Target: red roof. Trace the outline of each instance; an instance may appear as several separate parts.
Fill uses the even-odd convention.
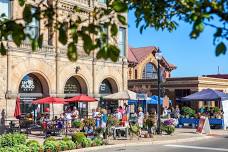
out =
[[[138,63],[144,60],[148,55],[152,53],[156,53],[157,52],[157,48],[154,46],[147,46],[149,47],[145,47],[135,48],[129,47],[128,52],[128,61],[131,63]],[[170,64],[166,61],[164,57],[163,56],[162,62],[161,64],[165,67],[170,69],[172,70],[176,68],[176,66],[172,64]]]

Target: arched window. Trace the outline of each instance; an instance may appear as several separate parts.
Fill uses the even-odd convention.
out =
[[[157,78],[157,73],[155,69],[153,64],[151,63],[147,63],[145,67],[144,68],[143,72],[142,79],[153,79]]]
[[[99,93],[102,94],[109,94],[113,93],[111,84],[110,83],[106,78],[105,80],[103,80],[100,86]]]

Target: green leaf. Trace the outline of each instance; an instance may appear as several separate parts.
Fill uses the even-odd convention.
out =
[[[118,61],[120,50],[114,45],[109,45],[108,48],[108,57],[110,57],[110,59],[114,62]]]
[[[90,54],[90,53],[93,48],[93,43],[91,38],[88,34],[82,33],[81,36],[83,40],[84,43],[83,44],[84,51],[88,54]]]
[[[77,50],[76,45],[72,42],[68,44],[68,46],[67,55],[70,61],[72,61],[72,62],[77,60],[78,55],[77,54]]]
[[[36,39],[31,39],[31,43],[32,51],[34,51],[39,47],[38,40]]]
[[[64,45],[66,45],[68,40],[67,35],[67,25],[63,23],[61,23],[59,29],[59,38],[58,38],[60,42]]]
[[[218,44],[216,48],[216,56],[218,56],[222,54],[225,54],[227,49],[224,43],[222,42]]]
[[[220,37],[222,34],[222,28],[218,28],[215,34],[214,33],[214,37]]]
[[[3,18],[7,16],[5,15],[7,14],[4,13],[0,14],[1,15],[0,18]]]
[[[122,25],[127,25],[126,20],[126,18],[125,17],[121,15],[117,15],[117,17],[119,21]]]
[[[7,51],[4,46],[3,42],[1,42],[1,44],[0,51],[1,55],[6,55],[6,51]]]
[[[25,2],[25,0],[18,0],[19,4],[21,7],[24,6]]]
[[[32,21],[32,16],[31,7],[32,9],[31,5],[27,4],[26,4],[24,9],[23,12],[23,18],[26,23],[31,23]]]
[[[120,0],[114,0],[111,6],[112,6],[113,9],[117,12],[122,13],[126,12],[128,8],[127,4]]]
[[[118,32],[118,28],[116,24],[115,23],[111,25],[111,36],[116,36]]]

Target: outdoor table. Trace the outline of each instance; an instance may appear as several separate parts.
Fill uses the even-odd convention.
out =
[[[128,134],[129,130],[128,132],[128,127],[117,126],[115,127],[110,128],[113,130],[113,138],[114,140],[117,139],[117,134],[116,134],[118,130],[124,131],[125,133],[125,138],[128,138]]]
[[[179,122],[178,127],[182,126],[180,125],[188,124],[192,124],[192,126],[193,128],[198,125],[199,121],[199,119],[195,118],[179,118]],[[212,125],[220,125],[222,130],[224,127],[224,121],[223,119],[213,118],[209,118],[209,124]]]

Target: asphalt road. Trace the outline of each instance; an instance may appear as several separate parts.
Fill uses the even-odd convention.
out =
[[[228,137],[215,137],[209,139],[197,141],[195,142],[188,142],[172,144],[163,144],[153,145],[149,145],[130,147],[125,147],[109,149],[106,149],[95,151],[94,152],[137,152],[219,152],[223,151],[223,152],[227,151],[228,152]]]

